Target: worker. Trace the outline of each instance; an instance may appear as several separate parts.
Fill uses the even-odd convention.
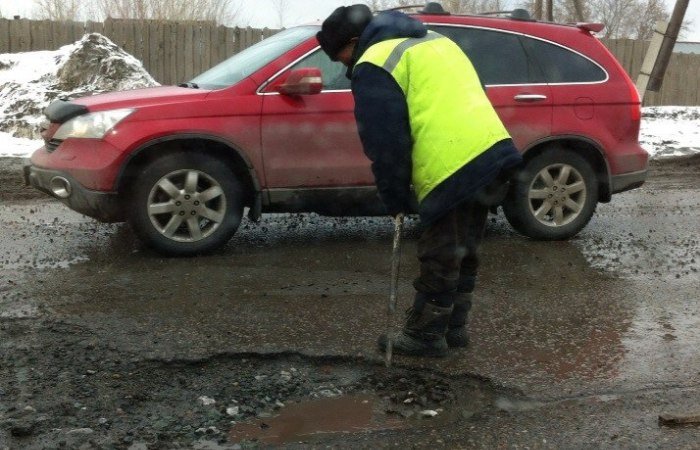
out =
[[[469,341],[466,325],[476,280],[478,262],[477,251],[483,235],[489,206],[500,202],[506,194],[508,181],[523,160],[491,104],[469,59],[453,41],[428,29],[419,21],[398,11],[382,12],[375,17],[365,4],[338,7],[323,23],[317,38],[324,52],[334,61],[341,61],[347,68],[355,103],[355,117],[364,151],[370,160],[379,195],[389,215],[395,216],[411,212],[416,198],[420,219],[424,228],[417,245],[420,273],[413,283],[416,293],[402,331],[392,338],[394,353],[418,356],[445,356],[449,347],[466,347]],[[388,337],[385,333],[379,339],[380,350],[386,350]]]

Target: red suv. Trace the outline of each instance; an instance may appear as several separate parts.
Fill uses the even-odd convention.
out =
[[[148,245],[166,254],[187,255],[209,251],[227,242],[239,226],[245,206],[251,219],[257,220],[263,212],[315,212],[327,215],[383,215],[368,161],[362,151],[353,115],[353,99],[343,65],[329,60],[315,40],[318,24],[287,29],[241,52],[179,87],[161,87],[105,94],[54,103],[45,111],[50,123],[42,132],[46,145],[35,152],[24,172],[28,183],[62,200],[68,207],[102,221],[129,221],[140,238]],[[612,194],[640,186],[646,177],[648,155],[637,143],[641,116],[639,96],[632,81],[609,51],[591,34],[602,27],[597,24],[564,25],[531,21],[521,9],[506,17],[450,15],[435,9],[414,15],[431,29],[453,39],[471,59],[491,100],[525,158],[526,166],[502,206],[508,220],[519,232],[537,239],[565,239],[574,235],[588,223],[598,202],[609,202]]]

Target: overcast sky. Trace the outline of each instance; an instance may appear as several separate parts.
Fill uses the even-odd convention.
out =
[[[338,6],[355,3],[354,0],[345,1],[339,0],[287,0],[288,8],[283,15],[285,20],[284,25],[288,27],[300,23],[323,19]],[[242,1],[244,6],[240,16],[250,25],[256,27],[277,27],[279,23],[279,17],[270,0],[258,0],[254,1]],[[27,16],[31,14],[31,0],[0,0],[0,10],[5,17],[16,15]],[[686,19],[692,20],[694,25],[685,36],[683,40],[700,42],[700,0],[692,0],[689,4],[686,15]],[[670,10],[675,3],[675,0],[665,0]],[[515,5],[519,0],[511,0]],[[420,0],[415,3],[422,3]]]

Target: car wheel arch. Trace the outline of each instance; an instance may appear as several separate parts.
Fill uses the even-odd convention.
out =
[[[526,163],[535,157],[547,151],[558,148],[569,149],[573,150],[587,160],[590,164],[598,178],[598,201],[604,203],[611,201],[612,193],[611,170],[601,146],[596,142],[583,136],[573,135],[560,135],[546,138],[531,144],[523,150],[523,157]]]
[[[249,213],[250,219],[257,220],[261,213],[261,186],[254,167],[247,156],[237,147],[228,141],[217,136],[189,133],[185,134],[170,135],[151,140],[132,151],[122,166],[115,182],[115,190],[120,193],[125,192],[130,184],[129,180],[135,175],[136,171],[158,158],[167,153],[195,151],[202,145],[207,145],[207,153],[214,154],[225,162],[243,185],[246,191],[245,205],[251,208]]]

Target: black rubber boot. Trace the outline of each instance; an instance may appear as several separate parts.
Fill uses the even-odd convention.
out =
[[[448,327],[446,335],[446,342],[450,348],[455,348],[466,347],[469,343],[469,338],[466,324],[469,310],[471,309],[473,293],[456,293],[452,312],[448,323]]]
[[[447,354],[448,346],[445,338],[445,334],[452,309],[452,306],[440,306],[435,302],[421,297],[425,294],[418,293],[413,307],[408,310],[406,323],[402,331],[393,337],[393,353],[412,356],[418,356],[441,357]],[[382,352],[386,351],[388,338],[386,334],[380,336],[378,344]]]

